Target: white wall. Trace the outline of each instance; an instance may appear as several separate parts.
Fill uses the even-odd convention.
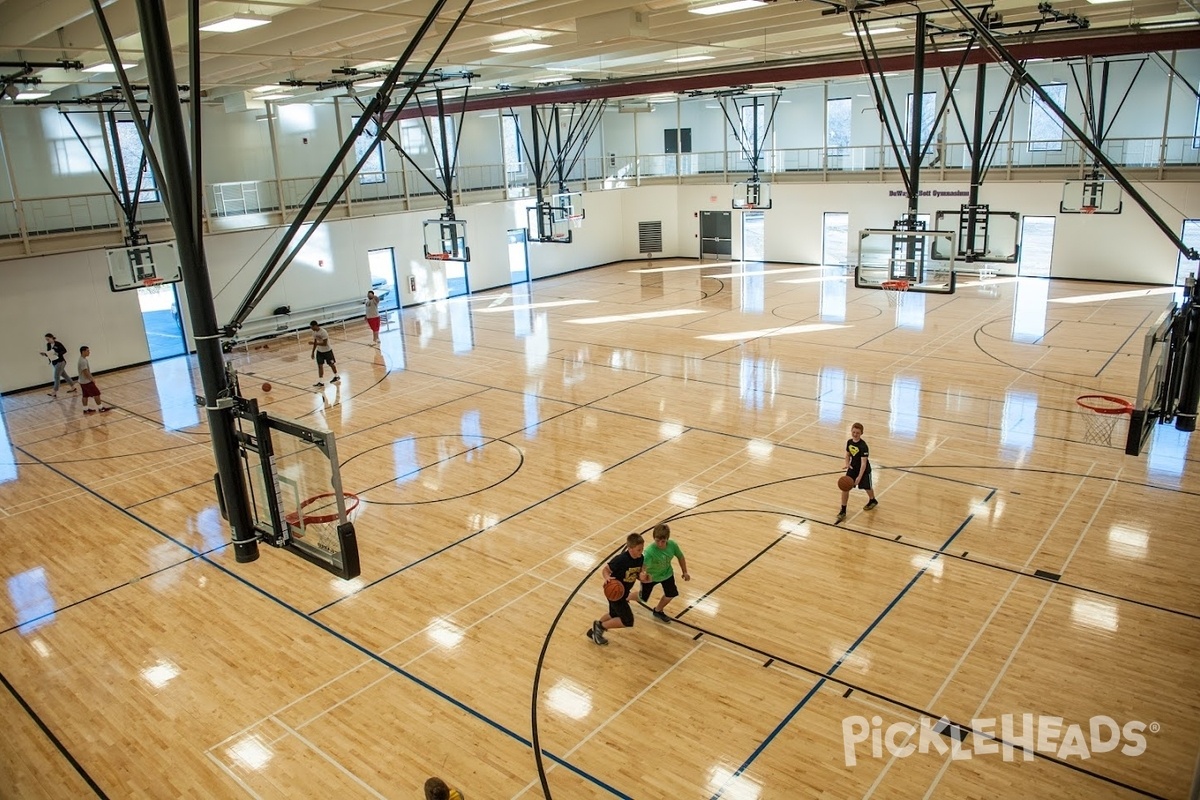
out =
[[[45,383],[50,373],[39,356],[43,333],[50,329],[73,349],[86,342],[92,347],[97,372],[149,360],[136,292],[111,293],[104,250],[5,261],[0,270],[0,337],[10,345],[0,377],[0,392]],[[250,317],[266,317],[280,304],[297,310],[364,297],[371,284],[366,252],[390,246],[395,252],[400,302],[407,306],[445,296],[445,275],[422,255],[423,221],[436,217],[436,211],[417,211],[325,222]],[[1058,217],[1051,276],[1161,284],[1174,283],[1178,251],[1128,198],[1120,216],[1060,215],[1061,181],[1035,183],[996,182],[985,185],[981,199],[995,210]],[[534,280],[615,261],[641,259],[637,242],[639,221],[661,221],[665,256],[695,257],[698,252],[698,211],[731,209],[732,187],[715,185],[657,185],[590,193],[585,196],[586,219],[570,245],[529,243],[530,275]],[[772,186],[773,208],[766,212],[766,255],[772,261],[815,263],[820,261],[823,212],[849,212],[851,229],[888,227],[908,207],[900,184],[778,183]],[[228,232],[206,237],[206,252],[219,322],[229,320],[280,237],[281,229]],[[527,227],[526,209],[533,199],[468,205],[457,212],[466,222],[472,257],[468,272],[472,291],[481,291],[509,284],[506,230]],[[1200,183],[1139,183],[1171,229],[1179,232],[1184,218],[1200,218]],[[920,211],[957,210],[965,197],[935,193],[965,191],[965,184],[925,183]],[[734,254],[740,252],[739,226],[734,222]],[[416,278],[417,292],[408,290],[408,276]]]

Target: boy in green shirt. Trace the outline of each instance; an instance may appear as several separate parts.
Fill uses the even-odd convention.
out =
[[[670,623],[672,619],[665,614],[664,609],[678,594],[672,567],[672,558],[678,558],[684,581],[690,581],[686,560],[682,551],[676,543],[670,539],[670,527],[665,523],[659,523],[653,530],[653,543],[644,550],[644,570],[646,574],[640,587],[639,600],[643,605],[647,605],[654,586],[662,584],[664,595],[653,610],[654,617],[663,623]]]

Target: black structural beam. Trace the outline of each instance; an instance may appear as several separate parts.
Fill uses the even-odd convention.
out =
[[[391,95],[402,73],[402,68],[412,56],[446,4],[446,0],[436,1],[360,118],[299,210],[227,326],[227,333],[241,326],[249,315],[283,273],[343,195],[364,164],[373,148],[379,145],[386,130],[399,119],[398,113],[385,114]],[[345,177],[313,221],[308,222],[308,216],[369,123],[374,121],[378,129],[372,144]],[[474,0],[467,0],[440,43],[433,51],[421,72],[421,79],[431,71],[434,63],[468,12]],[[419,81],[409,84],[400,108],[404,107],[416,91]],[[299,230],[307,226],[307,230],[301,235]]]
[[[1022,83],[1028,85],[1055,114],[1076,139],[1147,215],[1151,220],[1188,260],[1199,260],[1200,256],[1196,249],[1185,244],[1180,237],[1162,218],[1119,169],[1075,122],[1059,107],[1055,101],[983,24],[972,16],[960,0],[948,0],[975,27],[981,37],[992,49],[996,55],[1012,69]]]
[[[226,374],[210,280],[198,231],[201,211],[189,189],[200,182],[200,175],[190,175],[187,140],[184,129],[182,109],[176,83],[172,49],[164,10],[160,0],[136,0],[152,103],[158,111],[156,127],[164,155],[160,175],[164,194],[170,197],[170,219],[177,242],[184,288],[187,296],[213,449],[226,509],[232,529],[235,557],[238,562],[250,562],[258,557],[257,535],[251,521],[246,487],[238,463],[238,451],[232,406],[228,398]],[[190,57],[197,62],[200,55],[193,50]]]

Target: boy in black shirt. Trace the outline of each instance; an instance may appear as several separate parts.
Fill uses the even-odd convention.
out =
[[[854,487],[865,490],[869,499],[863,510],[873,510],[878,504],[872,486],[868,444],[861,437],[864,430],[862,424],[857,422],[852,425],[850,439],[846,442],[845,463],[846,475],[855,481]],[[840,522],[845,519],[849,494],[847,489],[841,492],[841,507],[835,521]]]
[[[624,587],[624,592],[620,600],[609,600],[609,612],[594,622],[587,635],[596,645],[606,645],[608,642],[604,634],[605,629],[632,627],[634,623],[634,615],[628,599],[631,589],[643,574],[644,558],[643,559],[644,541],[640,534],[634,533],[627,537],[625,549],[604,566],[603,571],[604,581],[620,581]]]

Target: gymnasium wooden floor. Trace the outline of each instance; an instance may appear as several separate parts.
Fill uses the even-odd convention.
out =
[[[425,778],[440,774],[472,800],[543,797],[533,738],[553,798],[1187,797],[1200,750],[1200,445],[1164,427],[1141,458],[1085,442],[1078,394],[1133,395],[1144,329],[1168,300],[1162,289],[1083,282],[966,280],[955,296],[909,295],[899,308],[821,268],[768,265],[765,273],[743,274],[741,266],[661,261],[614,265],[404,312],[375,350],[361,322],[333,332],[344,384],[316,394],[308,344],[285,340],[238,363],[276,388],[260,398],[272,413],[321,422],[337,433],[346,489],[367,488],[357,524],[364,574],[348,583],[265,545],[257,563],[236,564],[213,496],[210,442],[194,416],[186,361],[99,375],[113,414],[83,417],[74,398],[51,401],[42,390],[5,398],[0,473],[0,676],[0,797],[419,798]],[[583,633],[604,608],[597,569],[626,536],[668,518],[692,572],[664,625],[636,606],[636,625],[598,648]],[[857,492],[845,523],[834,526],[844,444],[853,421],[864,423],[881,505],[867,513]],[[422,470],[398,478],[400,441]],[[993,735],[1026,749],[987,753]],[[933,731],[940,717],[970,730]]]

